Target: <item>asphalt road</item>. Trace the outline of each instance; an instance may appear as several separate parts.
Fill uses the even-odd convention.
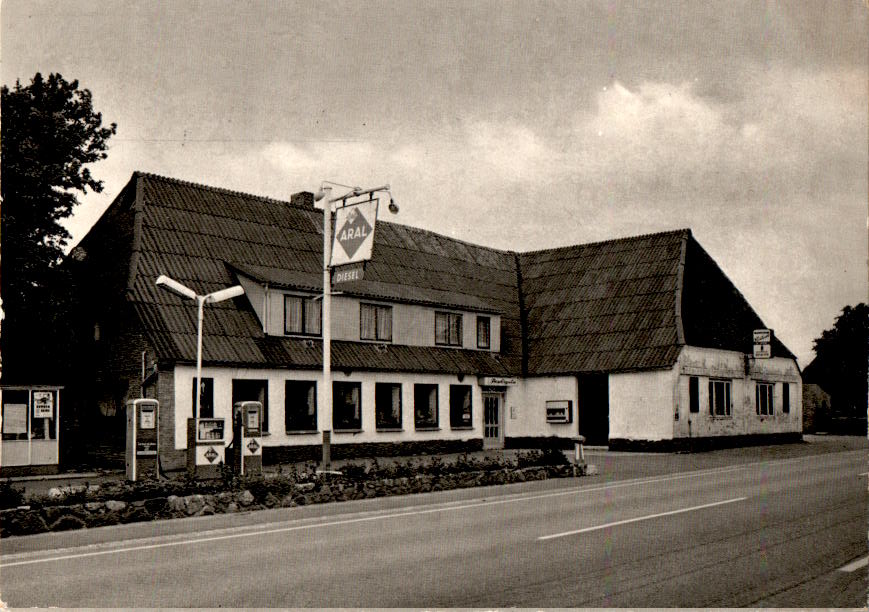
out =
[[[866,605],[867,509],[866,451],[862,450],[733,465],[607,482],[591,478],[432,494],[275,511],[116,527],[9,540],[0,557],[0,588],[3,602],[12,607],[468,607],[861,607]]]

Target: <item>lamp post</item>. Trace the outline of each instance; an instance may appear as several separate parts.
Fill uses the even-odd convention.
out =
[[[242,295],[244,291],[243,286],[237,285],[204,295],[200,295],[179,282],[164,275],[160,275],[156,281],[156,285],[168,290],[184,298],[196,300],[198,309],[197,330],[197,356],[195,385],[196,397],[193,414],[194,419],[199,418],[201,397],[202,336],[205,303],[216,303]]]
[[[346,206],[348,199],[366,195],[372,198],[374,193],[383,192],[390,194],[389,212],[397,215],[399,208],[391,194],[389,185],[366,189],[344,185],[324,180],[320,189],[314,196],[315,201],[325,200],[323,206],[323,271],[322,316],[323,363],[322,368],[322,409],[327,411],[327,428],[323,430],[322,461],[322,469],[328,469],[331,462],[330,452],[331,434],[333,427],[332,387],[331,382],[331,326],[330,322],[331,294],[332,218],[333,204],[342,203],[335,208]],[[350,191],[341,196],[331,198],[332,185],[350,189]]]

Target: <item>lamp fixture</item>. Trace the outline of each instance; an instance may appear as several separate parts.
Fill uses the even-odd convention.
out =
[[[197,347],[195,388],[200,387],[202,364],[202,333],[204,313],[204,304],[209,303],[215,303],[230,299],[244,294],[244,289],[240,284],[204,295],[200,295],[190,288],[175,280],[165,275],[160,275],[156,280],[155,284],[180,296],[197,302]],[[193,418],[200,418],[201,393],[196,393],[196,397],[193,412]]]
[[[349,198],[356,197],[368,194],[372,198],[374,193],[380,192],[384,192],[388,194],[390,199],[388,205],[388,209],[391,214],[397,214],[399,211],[399,206],[392,195],[389,184],[370,189],[363,189],[357,186],[353,187],[330,181],[323,181],[321,187],[314,195],[314,201],[318,202],[325,198],[327,193],[324,185],[333,185],[349,189],[350,191],[340,196],[329,199],[328,204],[339,202],[345,202]]]

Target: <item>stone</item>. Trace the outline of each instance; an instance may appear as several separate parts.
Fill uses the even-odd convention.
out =
[[[205,505],[204,498],[200,493],[184,497],[184,511],[189,516],[195,515],[200,512]]]
[[[184,500],[180,497],[175,495],[171,495],[167,498],[166,502],[170,510],[174,512],[185,512],[185,504]]]
[[[101,502],[85,502],[85,508],[90,512],[98,512],[104,508],[104,504]]]
[[[161,498],[150,498],[145,500],[145,507],[152,515],[162,514],[165,508],[166,504],[166,498]]]
[[[243,492],[238,495],[238,502],[245,506],[248,506],[254,503],[255,499],[252,493],[248,490],[244,490]]]
[[[226,507],[225,512],[230,513],[234,513],[238,511],[238,505],[234,502],[230,502]]]
[[[125,502],[114,500],[110,500],[104,503],[107,510],[112,511],[119,511],[124,509],[128,506]]]
[[[211,505],[205,504],[202,508],[197,514],[197,516],[212,515],[216,514],[214,509]]]

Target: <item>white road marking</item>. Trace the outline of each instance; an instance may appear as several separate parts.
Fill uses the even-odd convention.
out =
[[[547,540],[579,534],[603,529],[615,526],[621,525],[689,512],[723,505],[745,500],[748,497],[740,497],[696,506],[632,518],[565,532],[537,537],[538,541]]]
[[[742,470],[744,466],[731,467],[689,472],[668,476],[632,479],[603,485],[578,488],[569,490],[530,495],[516,494],[506,498],[492,500],[484,499],[470,500],[470,503],[452,502],[448,505],[440,506],[435,508],[419,506],[413,509],[397,512],[378,513],[373,515],[322,522],[309,522],[316,518],[302,519],[308,522],[302,525],[287,526],[286,521],[271,523],[274,527],[259,529],[253,525],[206,532],[216,534],[203,536],[203,534],[185,539],[166,542],[132,545],[123,546],[86,552],[73,552],[35,559],[13,560],[25,556],[29,557],[36,553],[23,553],[8,556],[9,561],[0,562],[0,568],[5,568],[18,566],[119,553],[147,550],[255,536],[373,521],[459,510],[587,493],[676,480],[698,476],[718,474]],[[138,541],[150,541],[154,538],[143,538]],[[77,550],[73,548],[65,550]]]
[[[294,525],[288,527],[286,520],[259,525],[249,525],[204,531],[191,538],[136,545],[135,542],[150,542],[167,536],[148,537],[119,543],[93,544],[50,551],[32,551],[1,556],[0,568],[4,568],[120,553],[148,550],[246,537],[325,527],[449,511],[580,494],[720,474],[746,470],[759,465],[778,465],[804,461],[815,457],[811,456],[767,461],[759,461],[739,465],[682,472],[669,475],[629,479],[596,486],[582,486],[568,490],[528,495],[520,493],[506,496],[493,500],[478,498],[463,502],[450,502],[435,508],[420,505],[411,507],[401,512],[379,511],[368,512],[365,516],[324,522],[315,522],[319,517],[292,520]],[[54,556],[36,558],[32,557],[52,551]],[[182,538],[184,534],[175,534],[172,538]],[[91,549],[86,552],[77,552],[83,548]],[[92,549],[103,546],[113,546],[109,548]],[[306,521],[302,526],[299,521]]]
[[[839,571],[848,572],[853,572],[863,567],[866,567],[869,562],[869,556],[867,556],[852,562],[840,568],[839,567]]]

